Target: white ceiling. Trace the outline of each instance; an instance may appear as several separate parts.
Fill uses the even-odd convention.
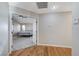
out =
[[[14,6],[28,10],[34,12],[38,14],[46,13],[55,12],[65,12],[72,11],[72,3],[70,2],[59,2],[53,3],[55,2],[48,2],[48,8],[42,9],[38,9],[36,2],[16,2],[14,3],[10,3],[10,5]],[[53,7],[54,4],[56,7],[56,9],[52,9]]]

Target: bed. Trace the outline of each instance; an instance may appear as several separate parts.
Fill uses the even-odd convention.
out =
[[[17,33],[17,36],[22,37],[32,37],[33,35],[33,31],[32,30],[28,30],[26,31],[21,31]]]

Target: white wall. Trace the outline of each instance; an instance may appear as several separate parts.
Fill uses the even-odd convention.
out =
[[[73,14],[73,32],[72,30],[73,38],[72,36],[73,40],[73,48],[72,52],[74,53],[71,53],[75,56],[79,56],[79,45],[78,47],[79,43],[79,3],[73,3],[72,16]],[[77,19],[78,20],[78,24],[74,24],[74,20]]]
[[[45,44],[54,45],[63,46],[66,47],[64,46],[71,47],[72,45],[72,38],[71,40],[72,32],[72,27],[71,29],[72,25],[72,17],[71,12],[66,12],[68,13],[53,13],[45,14],[41,14],[39,18],[39,33],[40,39],[39,40],[39,44]]]
[[[8,26],[9,14],[9,7],[7,2],[2,3],[4,2],[0,2],[0,55],[5,56],[3,55],[8,55]]]

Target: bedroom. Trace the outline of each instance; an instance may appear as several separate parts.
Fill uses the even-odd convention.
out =
[[[69,48],[66,50],[70,52],[66,53],[68,52],[64,53],[64,55],[71,55],[72,41],[72,30],[71,32],[72,28],[71,29],[72,25],[72,12],[71,7],[72,9],[72,3],[68,3],[60,2],[56,3],[58,2],[54,3],[56,2],[28,2],[26,3],[22,2],[19,2],[15,3],[10,3],[12,10],[11,9],[12,14],[18,14],[20,16],[24,16],[23,17],[19,17],[20,18],[19,19],[15,19],[18,21],[22,23],[23,22],[27,22],[28,24],[27,17],[29,21],[30,20],[31,23],[30,16],[33,20],[33,18],[36,19],[37,23],[36,21],[36,26],[35,25],[34,29],[33,29],[35,32],[32,33],[35,33],[36,32],[36,40],[35,38],[34,38],[33,37],[30,41],[29,38],[25,40],[26,39],[22,40],[24,39],[20,37],[19,39],[16,39],[17,41],[13,40],[16,42],[15,45],[16,46],[17,46],[16,48],[20,48],[16,50],[13,51],[18,51],[22,49],[24,49],[29,47],[38,46],[36,47],[41,46],[46,46],[50,47],[51,46],[63,48]],[[24,36],[24,33],[20,32],[19,35],[23,34]],[[18,18],[18,17],[18,16],[14,15],[16,16],[13,18]],[[34,42],[36,44],[31,44]],[[35,30],[35,27],[36,27],[36,31]],[[21,41],[18,41],[19,40],[21,39]],[[43,48],[38,47],[41,49]],[[64,51],[63,49],[60,50]],[[21,44],[22,42],[23,44],[23,45]],[[14,49],[15,47],[13,45]],[[16,27],[15,30],[16,32]],[[30,44],[25,44],[28,43]],[[62,52],[61,55],[63,54]],[[19,42],[19,44],[17,43]],[[12,44],[14,45],[14,43]],[[50,49],[52,49],[51,47]],[[35,37],[35,34],[34,36]],[[30,42],[32,43],[29,43]],[[24,48],[21,48],[22,47]]]
[[[2,28],[0,32],[1,37],[0,38],[4,40],[1,40],[0,43],[1,46],[0,47],[2,48],[0,54],[1,55],[19,56],[66,56],[79,55],[78,50],[79,50],[77,46],[78,44],[78,36],[79,38],[78,34],[79,30],[78,29],[79,26],[78,22],[79,24],[78,20],[79,22],[78,15],[79,15],[78,12],[79,6],[78,8],[79,3],[65,2],[13,2],[7,3],[9,2],[2,3],[1,1],[0,5],[1,9],[0,15],[1,13],[1,19],[3,19],[4,20],[0,20],[0,25],[1,23],[0,27]],[[3,8],[4,7],[6,8]],[[4,12],[6,13],[3,13]]]

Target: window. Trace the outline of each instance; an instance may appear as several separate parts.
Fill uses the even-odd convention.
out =
[[[22,31],[25,31],[25,25],[22,25]]]

